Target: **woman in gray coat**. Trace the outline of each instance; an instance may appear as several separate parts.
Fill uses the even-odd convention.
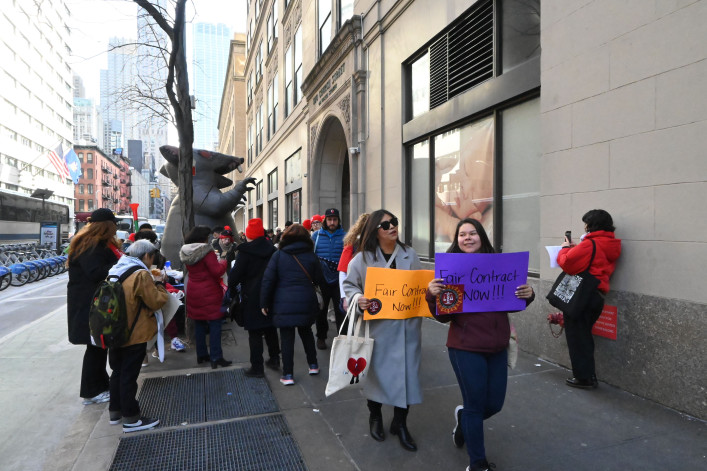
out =
[[[406,426],[406,419],[410,405],[422,403],[422,393],[419,377],[421,357],[421,317],[400,320],[378,319],[369,321],[371,337],[375,339],[368,379],[363,392],[368,399],[370,434],[377,441],[383,441],[385,437],[382,422],[382,404],[394,405],[394,414],[389,433],[398,436],[401,446],[408,451],[416,451],[417,447]],[[371,213],[362,234],[358,252],[349,265],[346,279],[342,285],[348,300],[355,294],[363,294],[367,267],[373,267],[414,270],[423,268],[415,251],[398,240],[398,219],[388,211],[381,209]],[[359,315],[370,306],[370,300],[362,296],[358,299]]]

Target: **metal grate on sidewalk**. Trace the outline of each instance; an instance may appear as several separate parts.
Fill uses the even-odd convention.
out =
[[[274,415],[223,423],[148,433],[137,432],[133,435],[122,438],[110,469],[112,471],[130,470],[173,471],[208,470],[221,471],[259,471],[264,470],[303,471],[307,469],[297,446],[282,415]]]
[[[278,407],[265,379],[245,377],[243,368],[215,372],[145,379],[138,398],[143,415],[160,419],[160,427],[183,425],[278,412]]]

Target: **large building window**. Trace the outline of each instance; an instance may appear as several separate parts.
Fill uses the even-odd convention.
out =
[[[257,49],[256,57],[255,62],[255,83],[258,84],[262,78],[262,74],[263,52],[263,42],[261,41]]]
[[[276,73],[273,78],[273,80],[268,90],[268,140],[273,137],[277,129],[277,120],[278,98],[278,74]]]
[[[409,186],[408,195],[410,206],[407,214],[410,224],[408,237],[421,257],[431,260],[435,253],[446,251],[452,241],[457,223],[463,218],[473,218],[481,221],[496,249],[506,252],[530,251],[530,271],[539,272],[540,233],[539,228],[539,192],[541,160],[539,99],[535,98],[510,108],[498,110],[498,113],[432,136],[408,147]],[[496,135],[501,135],[501,149],[495,149]],[[502,179],[495,173],[494,168],[502,168]],[[501,215],[501,221],[494,220],[494,215]]]
[[[301,180],[301,164],[300,151],[298,151],[290,157],[285,161],[285,184],[287,185],[295,183]]]
[[[526,62],[540,53],[540,0],[479,0],[455,22],[431,41],[421,54],[408,63],[409,88],[409,105],[407,119],[412,119],[447,102],[457,96]],[[494,26],[499,23],[499,41],[496,40]]]
[[[292,44],[287,49],[285,55],[285,117],[289,116],[292,110],[293,106],[292,99],[293,101],[293,83]]]
[[[262,139],[263,123],[262,118],[263,108],[263,104],[261,103],[256,112],[256,119],[255,152],[255,156],[259,155],[259,154],[262,149]]]
[[[295,80],[294,87],[294,100],[293,104],[297,106],[302,96],[301,87],[302,83],[302,29],[300,24],[295,33],[294,40],[295,53],[294,51],[294,76]]]
[[[331,0],[318,0],[318,13],[319,35],[319,55],[321,56],[331,42],[332,31],[331,24],[332,20],[331,15]]]
[[[275,194],[276,196],[278,189],[278,172],[276,168],[275,170],[268,174],[268,194],[271,195]]]
[[[278,225],[278,198],[274,198],[268,201],[268,213],[269,211],[268,220],[268,228],[275,229]]]
[[[338,29],[340,29],[343,24],[353,16],[354,6],[354,0],[337,0],[338,8]]]
[[[290,193],[286,194],[286,220],[296,222],[298,223],[302,221],[301,216],[301,188]]]

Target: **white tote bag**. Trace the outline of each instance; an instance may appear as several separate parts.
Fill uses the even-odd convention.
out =
[[[338,336],[334,339],[331,350],[328,380],[325,393],[327,397],[336,392],[347,387],[361,386],[368,374],[373,349],[374,339],[370,338],[368,322],[363,321],[363,316],[356,316],[357,303],[359,295],[354,295],[350,302],[346,318],[349,319],[347,335],[342,335],[340,331]],[[366,323],[364,336],[359,336],[362,323]]]

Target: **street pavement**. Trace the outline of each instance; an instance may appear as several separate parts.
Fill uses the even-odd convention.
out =
[[[487,458],[500,470],[707,470],[707,423],[703,422],[602,383],[597,390],[586,391],[569,388],[563,382],[570,372],[521,351],[516,369],[510,370],[505,409],[485,423]],[[66,329],[65,274],[18,291],[0,294],[0,470],[38,470],[77,471],[108,470],[122,435],[121,427],[108,425],[107,404],[82,406],[78,391],[83,347],[68,344]],[[295,386],[281,386],[278,373],[268,369],[265,376],[309,471],[348,470],[464,470],[468,463],[466,450],[455,448],[450,437],[454,423],[453,410],[462,400],[445,350],[447,327],[428,319],[423,322],[423,357],[421,377],[425,395],[423,404],[412,406],[407,424],[420,449],[415,454],[402,449],[394,436],[387,435],[385,442],[377,443],[368,436],[368,414],[365,400],[358,390],[344,391],[325,398],[329,350],[319,352],[320,376],[308,376],[305,358],[298,340],[295,355]],[[183,353],[168,351],[163,364],[152,358],[139,379],[217,371],[197,363],[193,348]],[[229,322],[224,331],[224,357],[234,361],[232,368],[248,368],[247,333]],[[383,412],[386,425],[392,418],[392,408],[384,406]],[[16,307],[20,297],[26,298],[22,308]]]

